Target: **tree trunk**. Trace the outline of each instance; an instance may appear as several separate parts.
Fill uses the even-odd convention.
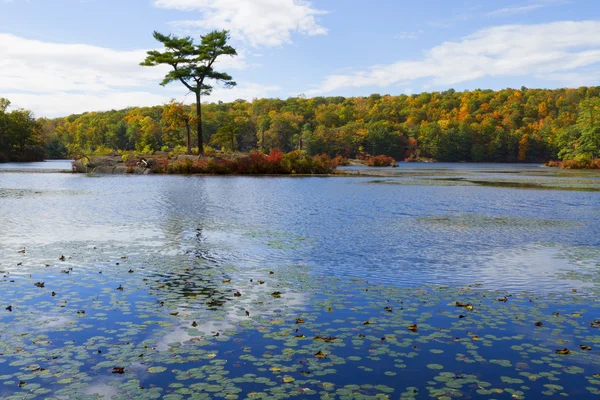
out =
[[[201,113],[201,100],[200,91],[196,91],[196,102],[197,124],[198,146],[198,154],[200,155],[204,153],[203,144],[202,118]]]
[[[187,153],[185,153],[189,155],[192,154],[191,147],[191,131],[189,121],[186,122],[187,136]]]

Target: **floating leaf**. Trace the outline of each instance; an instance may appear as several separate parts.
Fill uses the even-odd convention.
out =
[[[326,342],[331,342],[337,339],[335,338],[337,337],[327,337],[317,336],[313,339],[316,340],[320,340]]]
[[[433,370],[442,370],[443,368],[443,366],[439,364],[427,364],[427,366],[426,367]]]
[[[456,307],[460,307],[465,308],[469,310],[472,310],[473,308],[472,304],[459,302],[456,302],[455,305]]]
[[[151,367],[147,368],[147,372],[154,374],[161,373],[167,370],[167,368],[162,366],[153,366],[155,367]]]

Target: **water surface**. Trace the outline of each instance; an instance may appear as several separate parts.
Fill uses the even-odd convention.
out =
[[[598,176],[588,172],[572,176],[535,166],[414,164],[381,177],[266,177],[92,176],[55,173],[0,174],[0,263],[2,299],[0,310],[0,394],[77,397],[98,395],[144,398],[225,398],[345,397],[364,398],[482,397],[487,398],[589,397],[600,393],[599,331],[594,321],[599,318],[600,193],[579,189],[599,186]],[[508,171],[513,179],[538,182],[543,189],[472,184],[461,181],[505,182]],[[567,347],[569,354],[555,353]]]

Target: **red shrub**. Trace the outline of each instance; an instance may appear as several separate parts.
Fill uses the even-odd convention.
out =
[[[275,164],[280,164],[284,154],[283,152],[282,152],[278,149],[272,149],[269,154],[266,158],[267,162]]]
[[[332,167],[337,168],[335,167],[341,166],[345,166],[349,165],[349,160],[346,158],[340,155],[337,155],[331,162]]]
[[[366,164],[367,166],[376,167],[395,167],[396,165],[396,161],[394,158],[383,155],[379,155],[377,156],[372,156],[366,159]]]

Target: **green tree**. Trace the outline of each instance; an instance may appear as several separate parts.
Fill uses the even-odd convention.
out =
[[[576,155],[582,158],[600,158],[600,98],[585,99],[580,106],[580,114],[576,126],[581,133],[577,144]]]
[[[203,154],[203,141],[201,103],[201,96],[210,95],[213,89],[209,82],[215,81],[229,88],[236,85],[229,74],[214,70],[214,64],[219,56],[237,56],[236,50],[227,44],[229,37],[228,31],[222,31],[213,31],[201,37],[201,41],[198,45],[189,37],[180,38],[173,35],[164,35],[155,31],[153,35],[155,39],[163,44],[166,50],[162,52],[158,51],[149,51],[146,60],[140,65],[145,66],[169,65],[173,68],[165,77],[161,83],[163,86],[175,81],[179,81],[196,96],[196,103],[198,142],[199,153]]]
[[[8,99],[4,98],[0,98],[0,153],[4,151],[8,152],[10,150],[9,133],[9,116],[7,110],[11,103]]]

